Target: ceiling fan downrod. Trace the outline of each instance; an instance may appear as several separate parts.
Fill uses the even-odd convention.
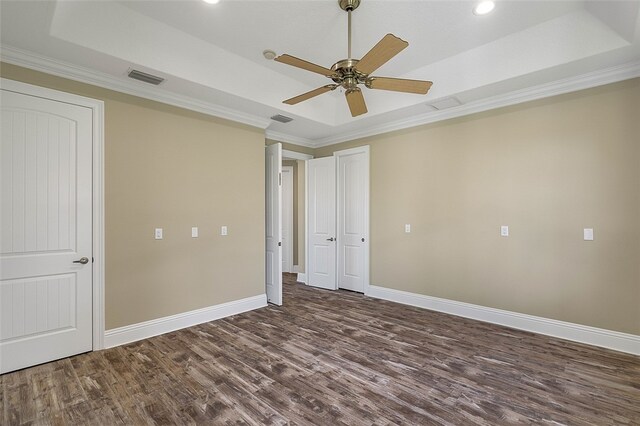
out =
[[[352,58],[351,27],[351,12],[357,8],[360,4],[360,0],[338,0],[339,5],[341,9],[347,11],[348,15],[348,54],[347,58],[350,59]]]

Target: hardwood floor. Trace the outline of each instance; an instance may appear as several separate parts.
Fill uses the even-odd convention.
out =
[[[640,357],[633,356],[379,300],[346,291],[331,292],[293,283],[292,275],[287,275],[283,307],[269,307],[104,351],[90,353],[0,376],[1,398],[0,424],[7,425],[38,424],[297,424],[331,425],[390,424],[439,424],[454,425],[539,424],[640,425]]]

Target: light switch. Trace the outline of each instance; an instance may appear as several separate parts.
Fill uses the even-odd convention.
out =
[[[410,233],[411,231],[411,225],[409,224],[405,224],[405,233]]]
[[[228,235],[228,230],[227,226],[221,226],[221,228],[220,235],[224,236]]]
[[[583,231],[583,237],[585,241],[593,241],[594,239],[594,232],[593,228],[585,228]]]
[[[192,227],[191,230],[191,234],[192,238],[197,238],[198,236],[198,227]]]
[[[500,235],[504,237],[508,237],[509,235],[509,228],[510,227],[502,225],[500,229]]]
[[[156,228],[155,231],[155,238],[156,240],[160,240],[163,239],[163,229],[161,228]]]

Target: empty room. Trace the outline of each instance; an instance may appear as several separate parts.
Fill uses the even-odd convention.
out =
[[[243,424],[356,425],[640,425],[640,1],[437,0],[1,0],[0,11],[0,425],[191,425]]]

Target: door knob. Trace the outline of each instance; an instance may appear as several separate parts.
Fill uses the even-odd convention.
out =
[[[90,261],[89,260],[87,257],[83,257],[80,259],[72,262],[75,263],[86,264]]]
[[[332,237],[325,240],[329,241],[334,241],[334,238]]]

